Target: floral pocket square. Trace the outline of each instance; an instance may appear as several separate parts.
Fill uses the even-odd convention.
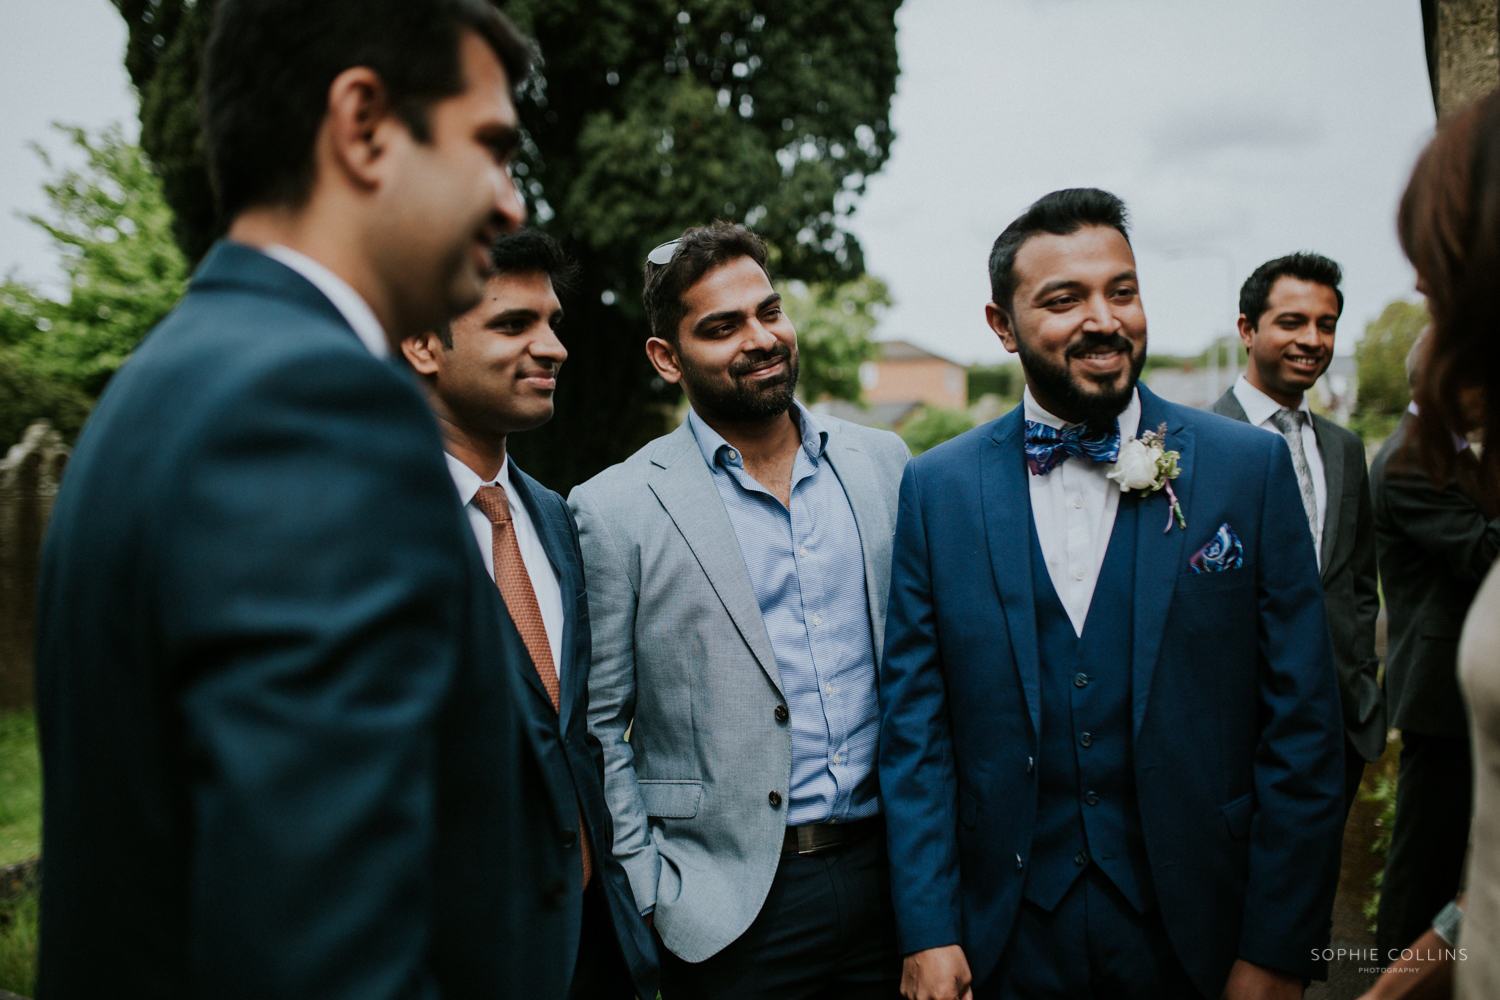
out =
[[[1195,574],[1222,572],[1241,568],[1243,564],[1243,545],[1228,523],[1224,523],[1219,528],[1211,540],[1188,560],[1190,571]]]

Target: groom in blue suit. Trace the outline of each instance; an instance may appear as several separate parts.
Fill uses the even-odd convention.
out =
[[[1122,202],[1104,191],[1054,191],[1002,232],[991,255],[992,293],[986,316],[1008,350],[1019,353],[1027,385],[1022,407],[911,461],[902,485],[881,685],[881,773],[906,997],[917,1000],[960,998],[1300,998],[1308,978],[1321,977],[1340,852],[1343,733],[1332,651],[1316,562],[1288,449],[1277,436],[1164,401],[1136,383],[1146,355],[1146,324]]]

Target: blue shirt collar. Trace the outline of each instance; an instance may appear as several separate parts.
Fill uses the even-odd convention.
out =
[[[690,407],[687,420],[705,462],[712,468],[722,460],[722,464],[743,468],[743,462],[739,452],[714,430]],[[801,446],[814,466],[819,462],[826,448],[828,433],[804,405],[794,398],[793,405],[799,421],[801,437]]]

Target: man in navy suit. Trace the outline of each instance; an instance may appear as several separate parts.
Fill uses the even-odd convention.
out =
[[[519,132],[510,88],[527,74],[529,46],[485,0],[220,0],[207,49],[202,88],[205,152],[228,233],[199,266],[186,297],[114,377],[81,435],[53,512],[38,595],[37,699],[46,786],[39,995],[50,997],[476,998],[562,995],[573,958],[562,940],[579,851],[551,833],[543,774],[528,742],[516,662],[525,656],[456,505],[436,426],[412,374],[389,358],[394,343],[475,305],[483,290],[491,241],[525,214],[505,169]]]
[[[999,236],[992,252],[988,320],[1008,350],[1019,353],[1027,385],[1021,407],[911,461],[902,486],[881,686],[881,789],[886,808],[905,993],[909,998],[1275,998],[1301,996],[1307,978],[1323,975],[1343,816],[1343,732],[1332,652],[1316,561],[1286,443],[1226,418],[1167,403],[1136,383],[1146,355],[1147,329],[1122,202],[1104,191],[1076,188],[1041,198]]]
[[[564,313],[556,291],[566,289],[575,268],[551,236],[527,229],[500,238],[492,248],[493,269],[481,304],[449,324],[402,342],[402,353],[424,381],[442,432],[448,467],[488,571],[508,607],[507,628],[515,630],[530,653],[517,667],[526,686],[528,716],[553,801],[553,825],[560,834],[582,825],[581,862],[570,871],[564,945],[575,958],[568,996],[580,1000],[626,1000],[657,995],[657,961],[650,931],[637,909],[625,870],[613,855],[612,824],[604,797],[602,746],[588,730],[588,676],[591,654],[588,602],[576,526],[564,499],[521,471],[506,454],[507,435],[539,426],[551,418],[557,376],[568,353],[559,336]]]

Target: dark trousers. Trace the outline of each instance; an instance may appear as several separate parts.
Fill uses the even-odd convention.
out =
[[[611,919],[601,877],[597,873],[584,892],[580,940],[573,976],[568,994],[569,1000],[633,1000],[636,992]]]
[[[766,900],[753,923],[736,941],[701,963],[687,963],[673,954],[659,942],[662,1000],[900,1000],[901,957],[896,954],[894,921],[884,830],[859,842],[813,854],[783,856]]]
[[[1468,841],[1472,799],[1472,767],[1468,740],[1403,732],[1394,827],[1384,872],[1377,921],[1377,945],[1384,957],[1407,946],[1427,930],[1436,914],[1457,895]]]
[[[1091,864],[1051,913],[1024,899],[1004,955],[992,974],[973,991],[976,1000],[1202,1000],[1173,949],[1158,910],[1140,915],[1100,869]]]

